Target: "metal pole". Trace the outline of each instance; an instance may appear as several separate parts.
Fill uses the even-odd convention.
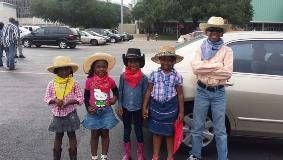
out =
[[[121,31],[119,32],[123,32],[123,0],[121,0],[121,28],[120,26]]]

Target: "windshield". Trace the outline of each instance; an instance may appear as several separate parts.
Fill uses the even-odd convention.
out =
[[[177,50],[182,48],[188,45],[201,39],[204,39],[206,37],[202,35],[203,36],[198,36],[186,42],[180,44],[176,46],[176,48]]]

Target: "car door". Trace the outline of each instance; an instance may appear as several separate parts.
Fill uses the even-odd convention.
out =
[[[235,119],[236,129],[236,134],[243,135],[278,137],[282,137],[283,133],[283,58],[283,40],[250,40],[233,42],[228,44],[232,49],[234,53],[234,72],[232,77],[229,81],[230,87],[227,87],[227,105],[228,109],[233,115]]]
[[[81,38],[81,42],[84,43],[89,43],[90,41],[88,35],[84,32],[80,32]]]
[[[32,40],[34,44],[40,44],[41,45],[42,44],[44,40],[45,28],[38,28],[38,29],[32,32],[31,32],[33,36],[33,39]]]

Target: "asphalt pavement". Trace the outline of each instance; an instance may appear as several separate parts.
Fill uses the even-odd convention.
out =
[[[48,46],[44,46],[40,48],[24,48],[24,54],[27,58],[17,60],[15,71],[9,71],[4,67],[0,67],[0,160],[48,160],[52,159],[52,150],[54,137],[54,133],[48,131],[48,126],[52,118],[50,109],[43,101],[45,90],[48,83],[54,76],[46,71],[46,67],[52,64],[52,60],[54,56],[63,55],[70,56],[72,60],[80,65],[80,70],[76,72],[75,77],[80,83],[82,88],[84,87],[84,81],[86,77],[82,70],[82,65],[85,58],[90,55],[97,52],[104,52],[109,53],[116,57],[117,62],[115,67],[110,74],[117,81],[123,66],[121,55],[126,52],[128,47],[137,47],[141,49],[142,53],[145,53],[147,58],[151,58],[151,54],[156,53],[161,46],[168,44],[176,45],[175,41],[153,41],[133,40],[133,41],[101,46],[91,46],[85,45],[79,46],[75,49],[60,49],[56,46],[52,47]],[[229,138],[229,156],[230,160],[283,160],[283,152],[282,154],[283,145],[282,141],[276,140],[265,140],[254,138]],[[123,126],[121,122],[110,132],[110,140],[109,159],[114,160],[119,160],[122,156],[122,144]],[[90,132],[82,127],[77,131],[78,147],[78,160],[90,160],[90,148],[89,144]],[[146,158],[150,159],[152,152],[152,148],[151,144],[152,138],[150,133],[145,128],[144,132],[145,136],[145,148]],[[216,148],[204,151],[204,160],[217,160]],[[188,156],[188,151],[180,148],[175,157],[176,160],[185,160]],[[63,151],[63,159],[68,160],[68,141],[67,136],[64,136]],[[85,107],[81,105],[78,109],[78,113],[81,120],[83,119],[85,112]],[[166,159],[165,144],[162,147],[161,160]],[[135,160],[135,146],[133,146],[133,160]],[[132,135],[133,143],[135,143],[134,133]]]

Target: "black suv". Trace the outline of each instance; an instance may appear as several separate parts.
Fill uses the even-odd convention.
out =
[[[80,43],[80,36],[77,31],[73,28],[58,26],[54,27],[41,27],[34,31],[29,34],[22,37],[22,44],[26,47],[30,47],[33,45],[37,46],[35,47],[39,47],[42,45],[48,45],[57,46],[57,45],[61,48],[65,48],[69,47],[71,48],[75,48],[78,43]]]

